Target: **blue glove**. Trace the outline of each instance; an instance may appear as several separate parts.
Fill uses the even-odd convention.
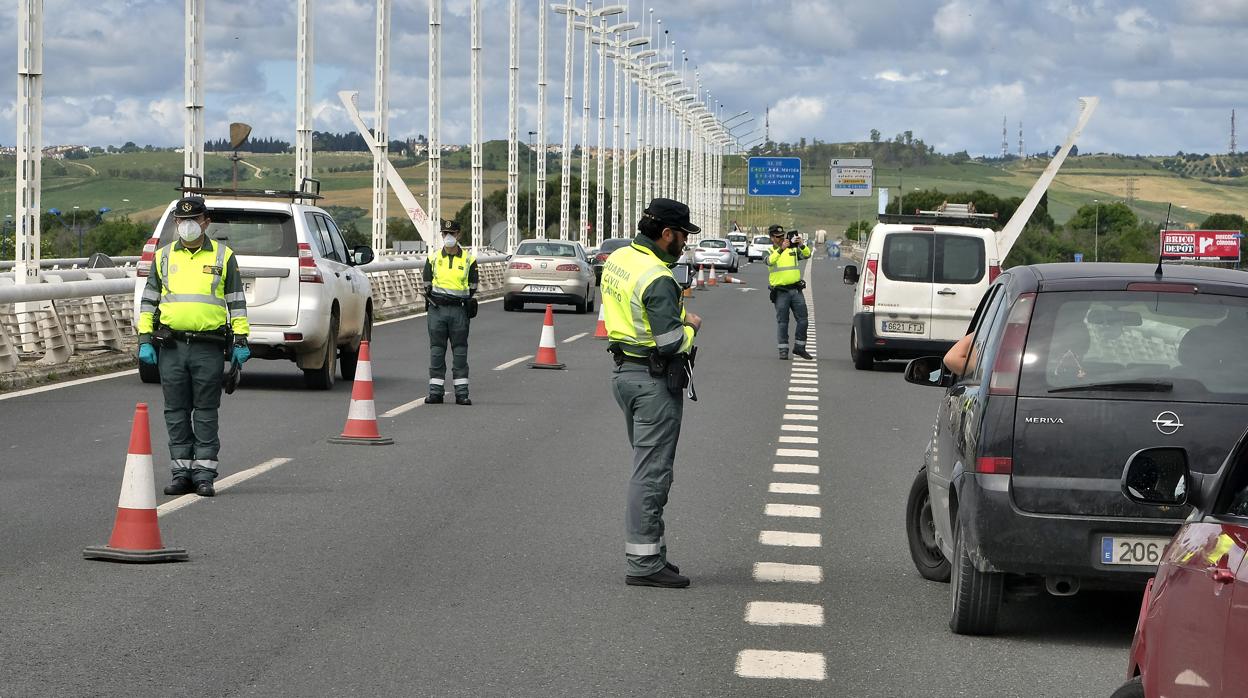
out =
[[[250,358],[251,354],[249,347],[246,346],[236,345],[233,349],[231,358],[232,362],[240,366]]]
[[[157,354],[153,345],[147,342],[140,344],[138,354],[139,361],[144,364],[151,365],[157,365]]]

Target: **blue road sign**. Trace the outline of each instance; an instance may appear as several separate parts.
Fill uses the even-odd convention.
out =
[[[796,197],[801,195],[801,159],[789,157],[750,157],[748,163],[748,193],[752,196]]]

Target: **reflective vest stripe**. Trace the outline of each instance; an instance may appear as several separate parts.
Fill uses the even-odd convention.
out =
[[[470,294],[468,290],[453,289],[435,285],[432,288],[434,292],[444,295],[458,297],[469,297]]]
[[[199,294],[175,294],[167,293],[162,296],[162,303],[200,303],[217,306],[225,308],[227,304],[225,300],[216,296]]]
[[[656,345],[665,345],[684,338],[684,329],[683,326],[657,336],[655,338]]]
[[[625,548],[626,554],[637,555],[658,555],[660,552],[660,543],[647,543],[643,544],[633,543],[626,543]]]

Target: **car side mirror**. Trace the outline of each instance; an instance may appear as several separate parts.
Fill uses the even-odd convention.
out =
[[[910,383],[933,387],[948,387],[954,383],[954,375],[943,365],[943,357],[929,356],[911,360],[907,365],[904,375],[905,380]]]
[[[1154,447],[1135,452],[1128,460],[1121,477],[1120,488],[1125,497],[1135,503],[1163,507],[1187,505],[1191,479],[1186,450],[1178,447]]]
[[[692,276],[690,266],[686,264],[678,264],[671,270],[678,284],[683,288],[688,288],[692,283]]]
[[[371,247],[365,246],[358,246],[352,249],[351,256],[353,265],[359,266],[368,264],[375,260],[375,254]]]
[[[845,266],[843,277],[843,283],[849,285],[853,285],[857,283],[859,279],[858,266],[851,264]]]

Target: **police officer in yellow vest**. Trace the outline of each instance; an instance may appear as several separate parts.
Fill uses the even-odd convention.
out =
[[[250,358],[246,301],[235,254],[220,241],[214,241],[205,234],[210,221],[203,198],[187,197],[176,202],[172,215],[177,224],[177,240],[157,250],[141,299],[138,325],[140,362],[159,367],[171,460],[172,483],[163,490],[168,495],[195,494],[212,497],[219,464],[218,409],[220,405],[225,356],[238,366]]]
[[[440,404],[444,401],[447,345],[449,341],[453,356],[452,376],[456,405],[472,405],[469,395],[469,368],[467,358],[469,325],[477,310],[477,301],[474,297],[478,287],[478,271],[475,256],[459,246],[460,225],[455,220],[443,220],[440,227],[443,235],[443,247],[429,255],[423,270],[424,289],[428,308],[427,325],[430,342],[429,386],[426,404]]]
[[[793,355],[808,360],[814,359],[806,350],[808,323],[807,307],[803,294],[805,283],[801,278],[800,261],[811,257],[811,251],[796,230],[786,233],[780,225],[771,225],[768,230],[772,246],[766,262],[769,269],[768,283],[776,314],[779,358],[787,361],[789,352],[789,316],[791,311],[797,322],[794,340]]]
[[[627,562],[626,585],[684,588],[691,582],[666,558],[663,513],[672,482],[674,457],[682,422],[683,400],[695,335],[703,323],[700,317],[683,309],[679,285],[670,269],[682,254],[687,236],[701,230],[689,220],[689,207],[671,199],[653,199],[643,213],[633,243],[612,253],[605,263],[600,286],[610,350],[614,355],[613,393],[625,417],[633,458],[632,473],[628,489],[625,550]]]

